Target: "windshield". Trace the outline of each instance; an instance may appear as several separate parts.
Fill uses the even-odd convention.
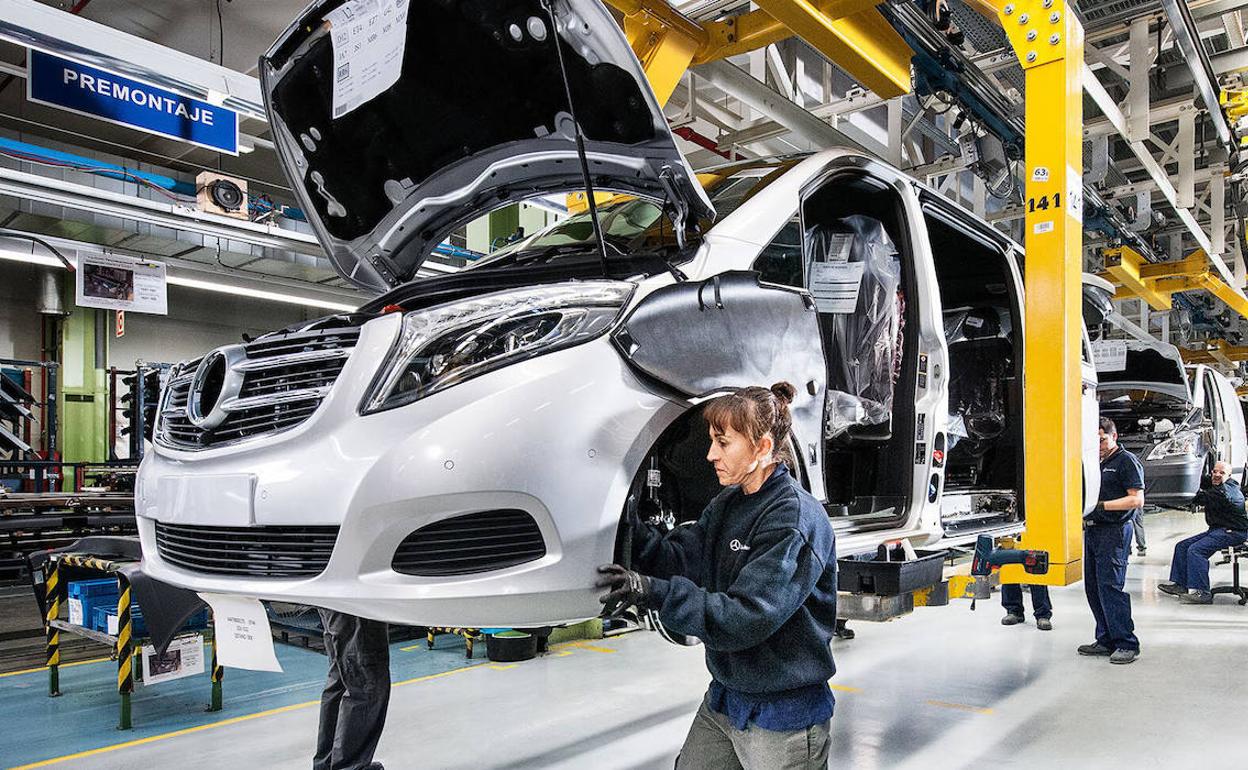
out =
[[[597,206],[612,277],[625,277],[665,269],[664,258],[676,264],[687,261],[712,223],[708,220],[699,221],[698,233],[688,235],[683,250],[679,246],[674,229],[668,217],[663,214],[660,202],[628,196],[618,196]],[[472,268],[490,266],[579,264],[600,259],[590,213],[585,211],[572,215],[529,237],[504,247],[477,262]],[[787,159],[728,168],[716,173],[698,175],[721,219],[788,170],[796,161]]]

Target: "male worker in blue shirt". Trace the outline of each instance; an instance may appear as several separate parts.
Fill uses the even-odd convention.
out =
[[[1187,604],[1213,604],[1209,578],[1209,558],[1219,550],[1243,544],[1248,538],[1248,515],[1245,511],[1245,498],[1237,482],[1229,478],[1232,470],[1226,461],[1217,461],[1211,472],[1211,486],[1199,492],[1192,504],[1204,506],[1208,530],[1179,542],[1175,547],[1171,566],[1170,583],[1158,586],[1162,592],[1180,597],[1180,601]]]
[[[1101,480],[1099,501],[1091,512],[1085,516],[1084,549],[1084,577],[1085,591],[1096,622],[1096,639],[1094,643],[1078,646],[1079,655],[1108,656],[1112,664],[1133,663],[1139,654],[1139,640],[1135,637],[1129,597],[1124,589],[1126,573],[1132,538],[1132,520],[1144,503],[1143,467],[1137,457],[1118,445],[1116,424],[1108,418],[1101,418],[1099,431]]]

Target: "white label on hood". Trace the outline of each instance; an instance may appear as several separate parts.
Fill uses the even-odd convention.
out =
[[[324,16],[329,23],[334,57],[333,118],[341,117],[390,88],[400,78],[405,48],[408,0],[350,0]]]
[[[1125,371],[1127,360],[1127,342],[1120,340],[1098,340],[1092,342],[1092,350],[1095,368],[1099,372]]]

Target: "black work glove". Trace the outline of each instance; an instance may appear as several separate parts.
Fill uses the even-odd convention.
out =
[[[594,587],[609,589],[600,599],[606,616],[615,616],[628,607],[634,605],[645,606],[650,590],[650,578],[617,564],[603,565],[598,568],[599,578]]]

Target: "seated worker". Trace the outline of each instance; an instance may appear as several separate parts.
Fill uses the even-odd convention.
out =
[[[1159,591],[1180,597],[1181,602],[1189,604],[1213,604],[1213,596],[1210,591],[1209,570],[1209,558],[1219,550],[1245,543],[1248,539],[1248,515],[1245,511],[1245,499],[1238,483],[1230,478],[1230,467],[1224,460],[1214,464],[1210,477],[1213,485],[1198,493],[1192,504],[1204,506],[1208,530],[1183,540],[1176,544],[1171,564],[1170,583],[1159,585]]]
[[[712,440],[708,456],[724,489],[710,502],[697,522],[664,533],[634,520],[634,572],[619,565],[601,566],[598,587],[611,589],[601,599],[611,612],[634,604],[655,610],[666,629],[701,639],[712,681],[677,759],[678,770],[740,768],[827,768],[834,701],[828,682],[836,670],[829,645],[835,629],[837,580],[834,533],[822,505],[798,484],[786,465],[794,387],[781,381],[770,388],[752,387],[709,401],[704,413]]]

